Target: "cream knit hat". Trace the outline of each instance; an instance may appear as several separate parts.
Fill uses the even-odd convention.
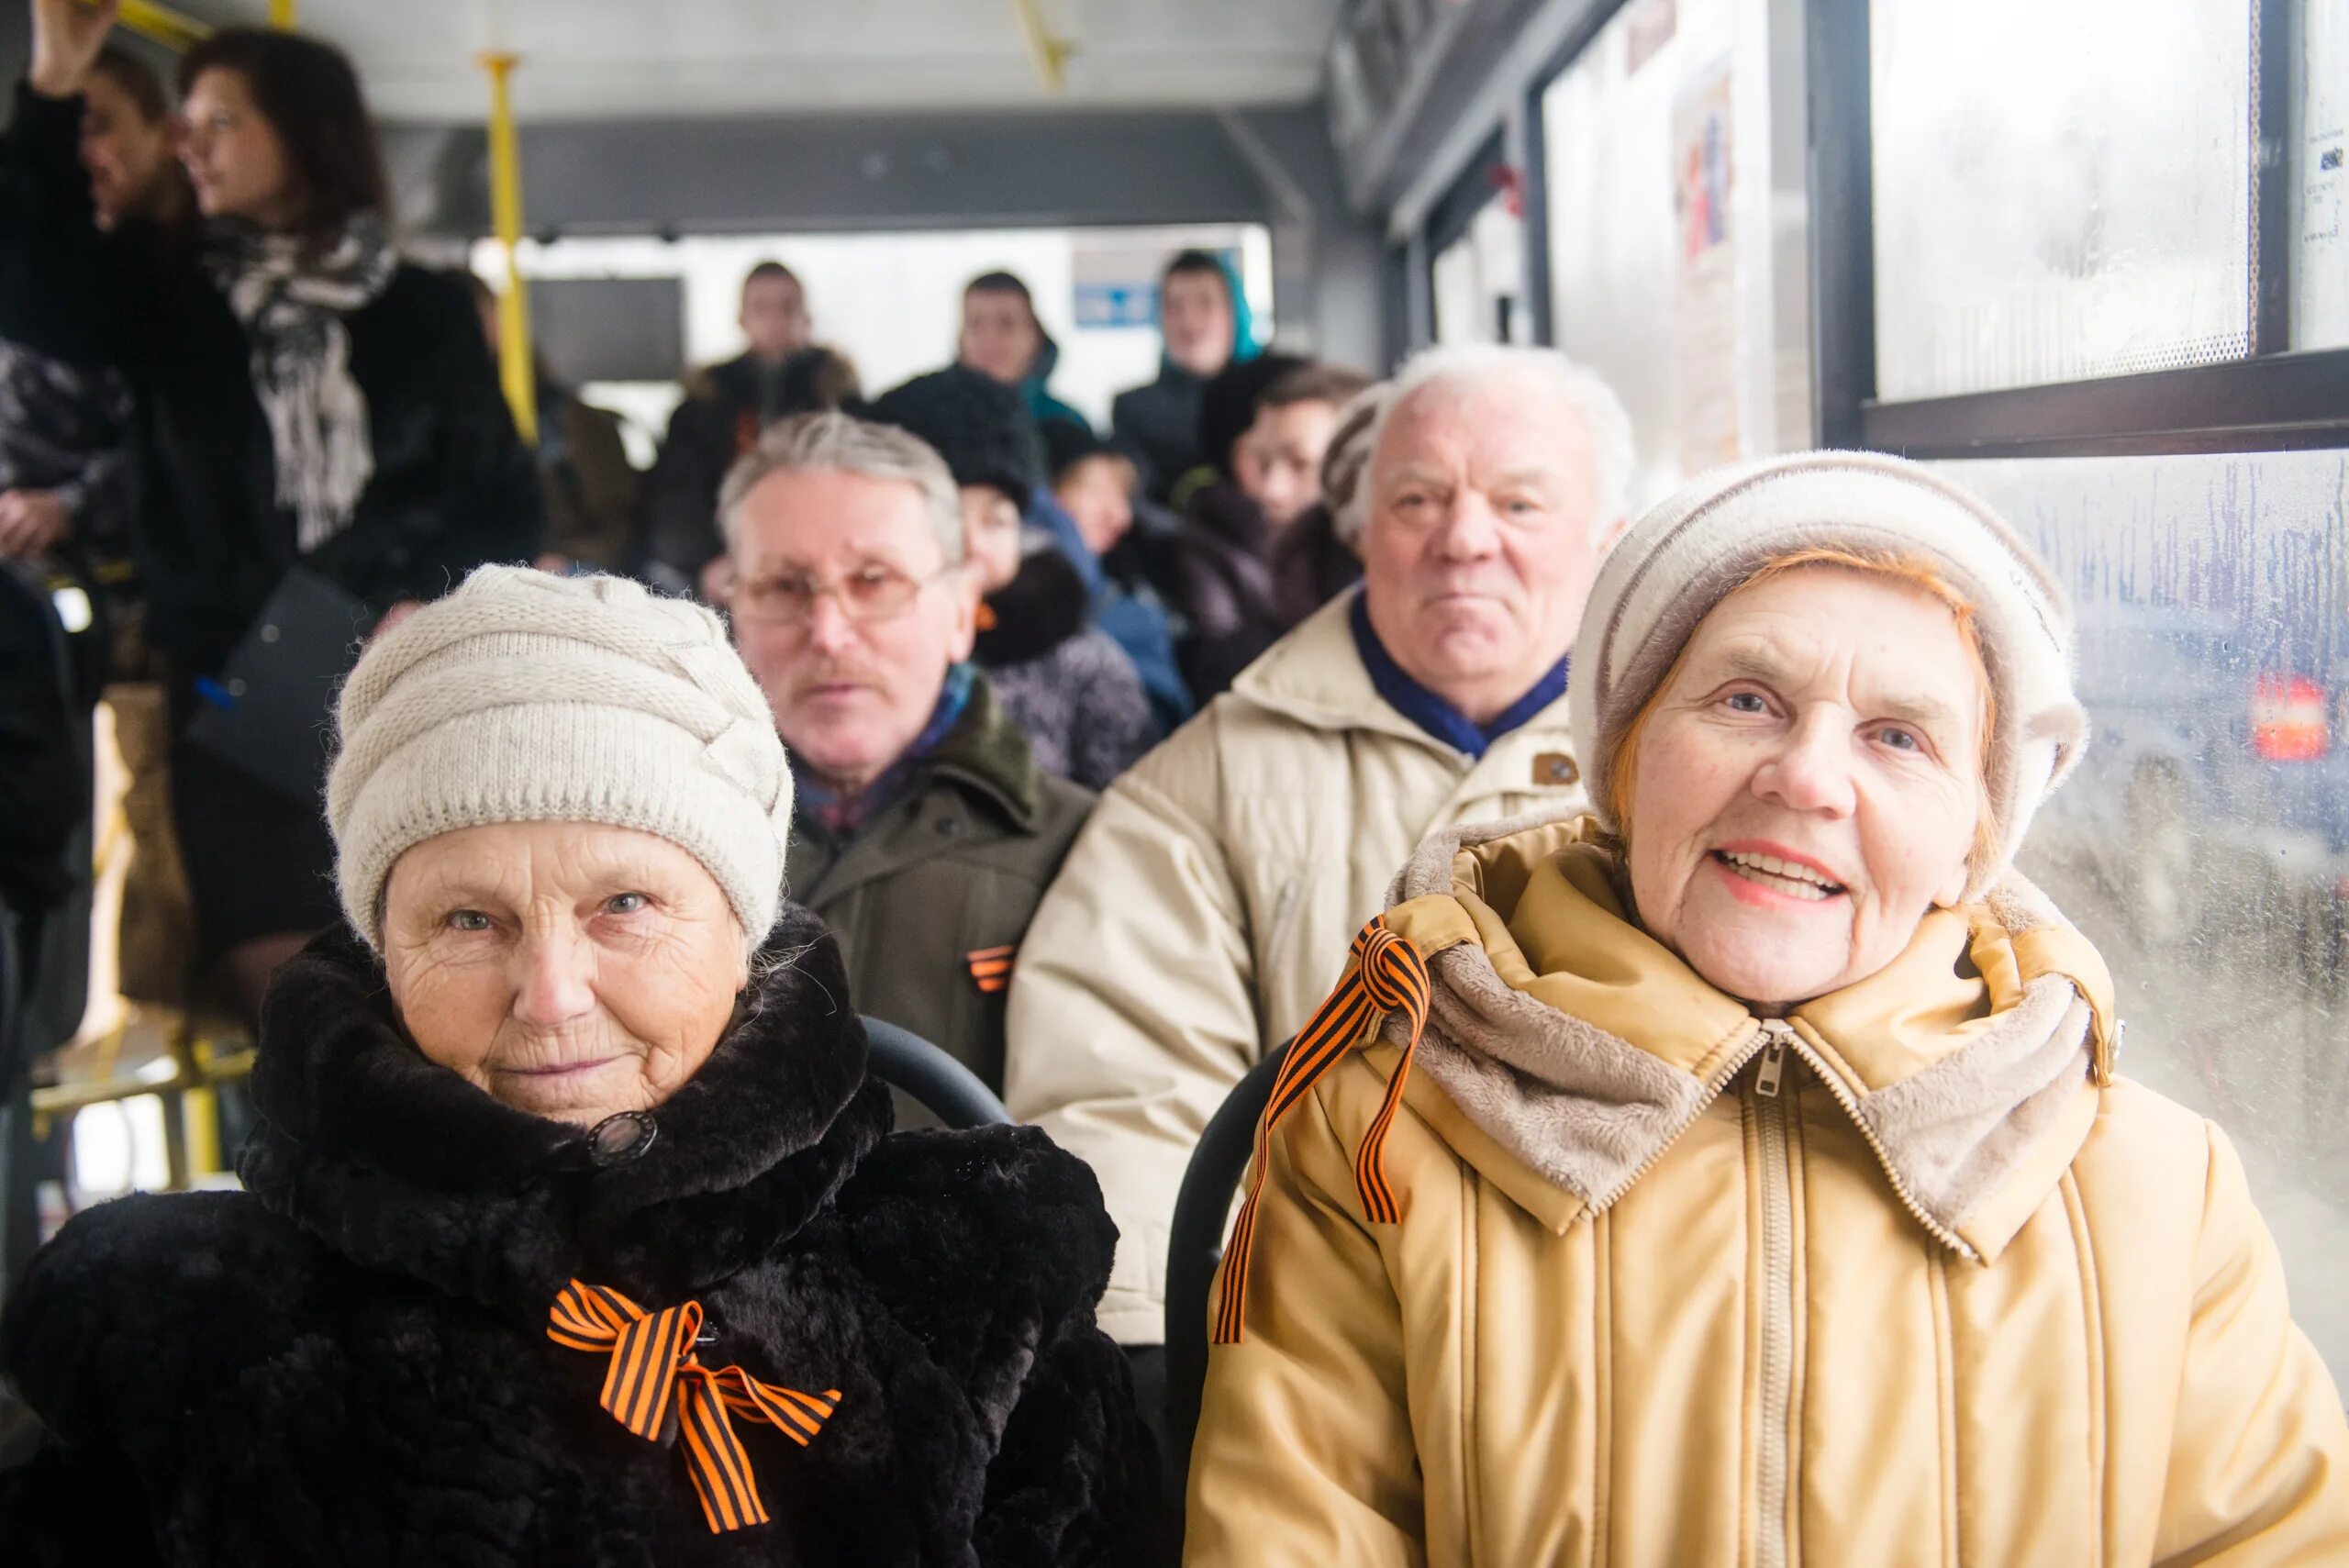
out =
[[[657,597],[630,581],[605,576],[566,579],[522,568],[481,566],[454,592],[417,611],[367,649],[340,692],[337,754],[328,780],[328,817],[338,846],[338,880],[347,918],[370,945],[381,949],[382,892],[398,855],[422,840],[463,828],[516,821],[579,821],[637,828],[668,839],[697,858],[723,890],[740,923],[747,953],[759,948],[779,915],[792,795],[792,778],[766,703],[712,612],[684,600]]]
[[[1979,896],[2009,864],[2038,806],[2076,763],[2087,742],[2087,721],[2072,688],[2071,613],[2065,597],[2043,563],[1986,502],[1915,462],[1876,454],[1819,450],[1731,467],[1703,475],[1643,517],[1610,552],[1597,579],[1575,640],[1569,681],[1569,723],[1597,813],[1608,819],[1614,754],[1624,730],[1646,704],[1704,617],[1770,560],[1796,551],[1823,548],[1891,552],[1929,561],[1971,602],[1998,710],[1987,778],[1999,840],[1996,861],[1972,866],[1967,897]]]

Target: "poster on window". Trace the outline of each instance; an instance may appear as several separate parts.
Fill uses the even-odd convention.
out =
[[[1736,460],[1740,454],[1735,242],[1732,222],[1733,159],[1731,70],[1725,61],[1696,76],[1674,101],[1671,142],[1675,272],[1673,343],[1676,418],[1683,476]]]

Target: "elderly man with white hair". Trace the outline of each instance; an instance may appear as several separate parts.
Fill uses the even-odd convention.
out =
[[[1163,1275],[1174,1196],[1197,1138],[1225,1095],[1252,1065],[1302,1027],[1343,965],[1350,939],[1382,906],[1396,868],[1424,836],[1449,826],[1582,805],[1581,771],[1568,743],[1564,695],[1569,648],[1602,556],[1624,524],[1633,450],[1628,416],[1601,380],[1553,350],[1482,347],[1430,350],[1355,400],[1346,423],[1367,412],[1367,472],[1330,502],[1364,565],[1364,580],[1275,644],[1221,696],[1107,791],[1036,915],[1011,987],[1006,1100],[1095,1167],[1122,1237],[1101,1323],[1130,1348],[1163,1343]]]

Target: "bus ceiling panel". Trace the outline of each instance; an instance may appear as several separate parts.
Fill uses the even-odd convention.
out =
[[[952,114],[525,125],[520,139],[528,221],[531,232],[729,232],[1275,221],[1284,215],[1257,161],[1265,147],[1293,148],[1318,133],[1318,110],[1297,107],[1227,112]],[[407,227],[419,233],[472,235],[488,228],[486,145],[478,128],[391,127],[385,139]],[[1235,141],[1234,125],[1250,135],[1246,150]]]
[[[1564,41],[1586,33],[1622,0],[1349,0],[1331,41],[1325,78],[1325,98],[1349,201],[1357,212],[1377,218],[1397,238],[1423,221],[1427,209],[1460,176],[1463,161],[1504,124],[1511,103],[1531,88]]]
[[[514,86],[524,122],[1059,106],[1095,110],[1308,101],[1316,96],[1340,0],[1032,0],[1051,52],[1067,57],[1059,92],[1047,88],[1022,17],[1025,0],[863,0],[852,6],[813,0],[691,0],[687,5],[608,0],[302,0],[302,27],[348,50],[362,72],[375,110],[388,121],[478,123],[484,96],[473,57],[486,49],[521,55]],[[183,0],[190,13],[212,21],[265,22],[268,0]]]

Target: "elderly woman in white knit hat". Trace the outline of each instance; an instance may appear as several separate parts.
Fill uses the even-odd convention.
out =
[[[2035,807],[2086,743],[2068,674],[2068,611],[2044,570],[1983,502],[1910,463],[1818,452],[1709,475],[1637,524],[1602,570],[1581,628],[1569,705],[1598,815],[1446,834],[1417,854],[1328,1006],[1290,1049],[1214,1300],[1214,1349],[1190,1483],[1190,1561],[1284,1565],[2087,1564],[2349,1562],[2349,1433],[2332,1382],[2288,1315],[2278,1260],[2221,1132],[2116,1073],[2113,985],[2091,945],[2009,869]]]
[[[252,1089],[263,1120],[239,1167],[246,1193],[126,1198],[78,1217],[37,1260],[0,1328],[6,1372],[52,1434],[30,1467],[0,1480],[0,1533],[16,1561],[206,1563],[1086,1563],[1120,1562],[1135,1483],[1132,1401],[1122,1358],[1092,1322],[1115,1238],[1086,1169],[1026,1129],[888,1137],[888,1095],[864,1077],[864,1040],[832,938],[780,895],[791,780],[760,693],[708,612],[611,578],[568,580],[493,566],[373,643],[343,692],[328,806],[350,930],[321,937],[273,983]]]

